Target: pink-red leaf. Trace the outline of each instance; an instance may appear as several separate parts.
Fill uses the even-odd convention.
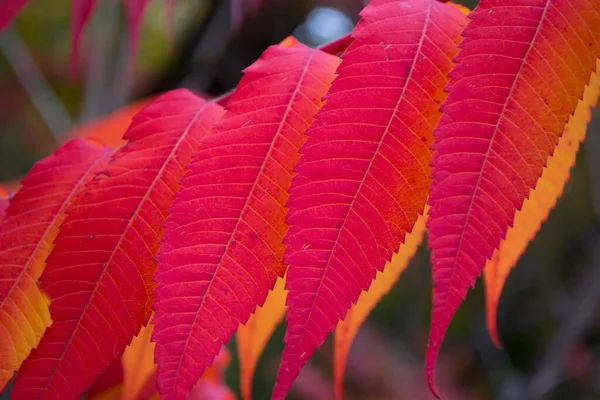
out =
[[[227,107],[228,111],[204,140],[201,148],[190,165],[171,210],[158,259],[155,326],[156,360],[159,365],[158,381],[162,399],[185,399],[194,384],[240,324],[245,323],[258,304],[262,305],[278,277],[284,274],[282,239],[287,228],[284,221],[286,211],[285,204],[298,149],[305,141],[305,131],[319,107],[339,62],[337,57],[298,44],[290,48],[279,45],[268,48],[258,61],[245,70],[245,74]],[[286,40],[286,46],[294,44]]]
[[[495,251],[494,256],[488,261],[484,270],[484,275],[486,291],[486,310],[487,324],[490,335],[495,344],[500,348],[496,325],[496,312],[501,293],[508,275],[526,249],[529,243],[535,236],[562,194],[564,188],[570,177],[570,170],[575,163],[580,144],[585,138],[587,125],[591,119],[591,109],[596,107],[600,93],[600,80],[598,74],[594,72],[584,92],[583,100],[579,102],[575,112],[567,124],[553,155],[549,159],[541,177],[530,194],[528,199],[524,201],[522,209],[516,213],[513,227],[509,229],[505,239],[501,241],[499,249]],[[600,69],[600,59],[596,66]]]
[[[423,240],[426,229],[427,209],[423,215],[419,216],[412,231],[405,236],[405,241],[400,247],[398,252],[394,254],[390,262],[386,266],[383,272],[377,272],[376,278],[370,286],[368,291],[361,293],[357,303],[349,310],[344,320],[339,322],[335,330],[334,345],[334,388],[338,399],[342,398],[343,380],[348,354],[353,341],[360,327],[384,295],[388,294],[417,251]]]
[[[568,119],[573,113],[600,55],[600,2],[587,0],[482,0],[470,15],[471,21],[463,33],[466,38],[462,45],[448,86],[449,96],[443,107],[443,116],[434,133],[433,179],[430,198],[429,243],[432,250],[433,280],[433,309],[430,338],[427,353],[427,375],[432,391],[437,394],[434,383],[434,367],[444,335],[457,308],[506,233],[523,201],[535,184],[554,149]]]
[[[23,7],[27,4],[28,0],[0,0],[0,32],[13,20]]]
[[[87,184],[83,192],[70,206],[41,280],[41,288],[51,299],[50,309],[53,322],[37,348],[21,367],[12,393],[18,399],[41,398],[78,398],[115,357],[120,354],[150,316],[153,284],[152,279],[156,264],[154,260],[163,230],[162,226],[186,165],[199,145],[199,141],[222,112],[221,107],[205,101],[184,90],[178,90],[161,96],[135,116],[125,138],[129,143],[112,157],[106,169]]]
[[[111,151],[94,140],[75,139],[64,145],[50,156],[37,163],[23,180],[22,187],[12,200],[4,218],[0,224],[0,303],[0,390],[4,387],[29,353],[38,343],[47,326],[51,323],[48,307],[48,299],[38,290],[37,281],[45,266],[45,261],[52,248],[52,244],[65,217],[65,211],[92,176],[94,171],[105,163]]]
[[[302,157],[295,169],[298,173],[290,189],[286,258],[289,268],[286,287],[289,291],[288,301],[286,344],[273,398],[283,399],[300,369],[348,310],[398,248],[424,208],[428,194],[431,133],[439,117],[439,106],[445,98],[444,88],[452,65],[451,59],[458,49],[459,35],[467,17],[454,7],[434,0],[372,0],[361,14],[362,18],[353,33],[355,40],[342,56],[343,60],[325,103],[307,133],[309,138],[301,150]]]

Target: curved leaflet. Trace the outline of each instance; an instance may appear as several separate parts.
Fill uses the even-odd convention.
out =
[[[292,169],[299,156],[297,152],[305,140],[304,133],[319,107],[339,62],[338,58],[287,39],[284,44],[294,47],[273,46],[267,49],[258,61],[245,70],[245,74],[227,106],[227,112],[203,141],[201,148],[190,165],[172,207],[158,259],[154,338],[157,344],[158,381],[162,399],[183,399],[241,322],[245,323],[258,304],[262,305],[278,277],[284,274],[282,238],[287,229],[284,220]]]
[[[324,106],[307,132],[309,138],[303,147],[290,192],[285,262],[289,265],[287,280],[288,300],[286,344],[273,396],[274,400],[284,398],[302,366],[357,300],[362,290],[367,290],[377,271],[383,269],[423,211],[428,194],[432,131],[440,116],[438,109],[446,96],[444,92],[448,73],[453,65],[451,60],[458,49],[459,35],[467,17],[453,6],[433,0],[372,0],[361,13],[362,18],[353,33],[354,41],[342,55],[343,60]]]
[[[600,80],[598,74],[594,73],[574,114],[569,120],[555,150],[536,185],[535,189],[530,192],[529,198],[524,201],[522,209],[516,212],[513,226],[508,231],[505,239],[501,241],[500,246],[484,269],[484,277],[486,297],[486,313],[488,330],[492,339],[496,346],[501,347],[497,332],[496,319],[496,313],[501,293],[508,275],[535,236],[562,194],[565,186],[569,179],[571,169],[575,163],[580,144],[585,138],[587,125],[591,119],[591,109],[596,107],[600,93]],[[596,66],[600,67],[600,59]]]
[[[434,368],[441,344],[452,317],[461,302],[513,222],[515,214],[541,175],[547,160],[554,150],[567,121],[574,111],[600,55],[600,2],[585,0],[482,0],[469,16],[471,21],[463,33],[465,39],[455,60],[457,64],[451,74],[448,98],[442,107],[443,115],[434,133],[433,178],[430,197],[429,244],[432,250],[433,282],[433,307],[431,329],[427,353],[427,376],[432,391],[437,395],[434,380]]]
[[[78,398],[115,357],[122,353],[133,337],[148,320],[151,312],[153,282],[152,278],[156,264],[154,260],[163,230],[162,226],[184,170],[200,140],[222,113],[222,108],[199,98],[184,90],[177,90],[161,96],[135,116],[124,138],[130,142],[112,157],[105,169],[92,180],[69,208],[41,281],[41,288],[51,299],[50,310],[53,324],[46,332],[38,347],[24,363],[15,382],[13,394],[18,399]]]
[[[4,387],[29,353],[38,343],[47,326],[51,323],[48,307],[48,300],[38,288],[37,282],[45,266],[46,259],[52,250],[52,244],[65,217],[65,211],[95,171],[105,163],[112,151],[94,140],[75,139],[67,143],[45,159],[39,161],[23,179],[22,186],[12,200],[4,218],[0,224],[0,308],[0,390]]]

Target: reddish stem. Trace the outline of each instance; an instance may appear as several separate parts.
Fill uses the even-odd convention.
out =
[[[331,42],[326,43],[317,48],[326,53],[334,55],[341,53],[347,49],[354,39],[352,38],[351,34],[347,34]],[[235,87],[234,89],[212,100],[217,104],[225,107],[228,102],[235,91]]]

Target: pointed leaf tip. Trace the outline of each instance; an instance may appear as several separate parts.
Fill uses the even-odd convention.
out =
[[[484,270],[484,278],[486,293],[486,317],[489,334],[494,344],[500,348],[501,344],[498,337],[496,315],[500,297],[507,277],[537,233],[562,194],[565,186],[569,179],[571,169],[575,163],[580,144],[584,141],[588,122],[591,120],[591,109],[596,107],[600,93],[600,81],[598,73],[593,73],[589,83],[584,91],[583,100],[579,102],[575,112],[566,125],[564,132],[553,154],[549,159],[541,177],[536,184],[535,189],[530,192],[529,198],[524,201],[522,209],[516,213],[513,225],[508,231],[505,239],[501,241],[499,249],[495,251],[492,260],[488,261]],[[600,70],[600,60],[596,60],[597,70]]]
[[[245,323],[258,305],[262,305],[278,277],[284,274],[282,238],[288,228],[285,222],[287,192],[298,155],[298,150],[305,140],[304,132],[321,104],[339,62],[338,58],[299,44],[289,48],[277,45],[266,50],[259,60],[245,70],[245,74],[227,106],[227,112],[206,138],[184,178],[166,223],[166,231],[158,258],[155,329],[156,359],[159,365],[158,381],[162,397],[166,399],[184,399],[206,367],[210,365],[223,344],[227,342],[240,323]]]
[[[404,243],[400,245],[399,251],[392,256],[392,260],[386,264],[383,272],[378,271],[375,279],[371,284],[367,292],[362,292],[357,302],[348,312],[344,320],[339,322],[335,330],[334,345],[334,386],[336,394],[338,400],[342,400],[343,388],[343,379],[349,352],[353,341],[359,329],[371,312],[383,297],[390,291],[417,251],[423,240],[426,229],[427,207],[423,214],[419,216],[411,233],[406,235]]]
[[[269,293],[263,307],[257,307],[256,311],[248,320],[246,324],[240,326],[236,333],[238,351],[238,355],[240,366],[240,384],[243,400],[251,400],[252,382],[256,366],[259,359],[274,330],[283,318],[286,309],[285,302],[287,295],[285,288],[285,277],[277,280],[272,292]]]
[[[600,55],[600,2],[584,0],[510,0],[500,3],[490,0],[481,0],[469,17],[470,21],[463,33],[465,39],[457,56],[448,87],[449,95],[443,106],[443,115],[434,133],[433,178],[430,197],[429,244],[432,251],[433,285],[433,312],[426,360],[428,381],[434,390],[435,365],[441,345],[452,317],[513,222],[515,214],[539,178],[563,131],[565,124],[573,113]]]
[[[281,399],[285,397],[301,368],[357,300],[362,290],[366,290],[378,270],[382,270],[413,227],[426,202],[429,184],[432,130],[440,116],[439,107],[446,96],[444,89],[467,17],[455,8],[433,0],[372,0],[361,13],[361,20],[353,32],[354,41],[342,55],[343,60],[326,101],[307,133],[309,137],[303,148],[290,191],[288,221],[290,228],[285,238],[286,250],[288,302],[286,343],[272,399]]]

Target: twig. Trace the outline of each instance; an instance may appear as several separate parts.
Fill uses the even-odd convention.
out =
[[[73,125],[70,116],[64,107],[62,102],[43,75],[19,34],[13,27],[7,27],[0,36],[0,49],[4,54],[13,71],[30,98],[32,102],[37,109],[48,128],[58,143],[60,143],[60,135],[66,131]]]

